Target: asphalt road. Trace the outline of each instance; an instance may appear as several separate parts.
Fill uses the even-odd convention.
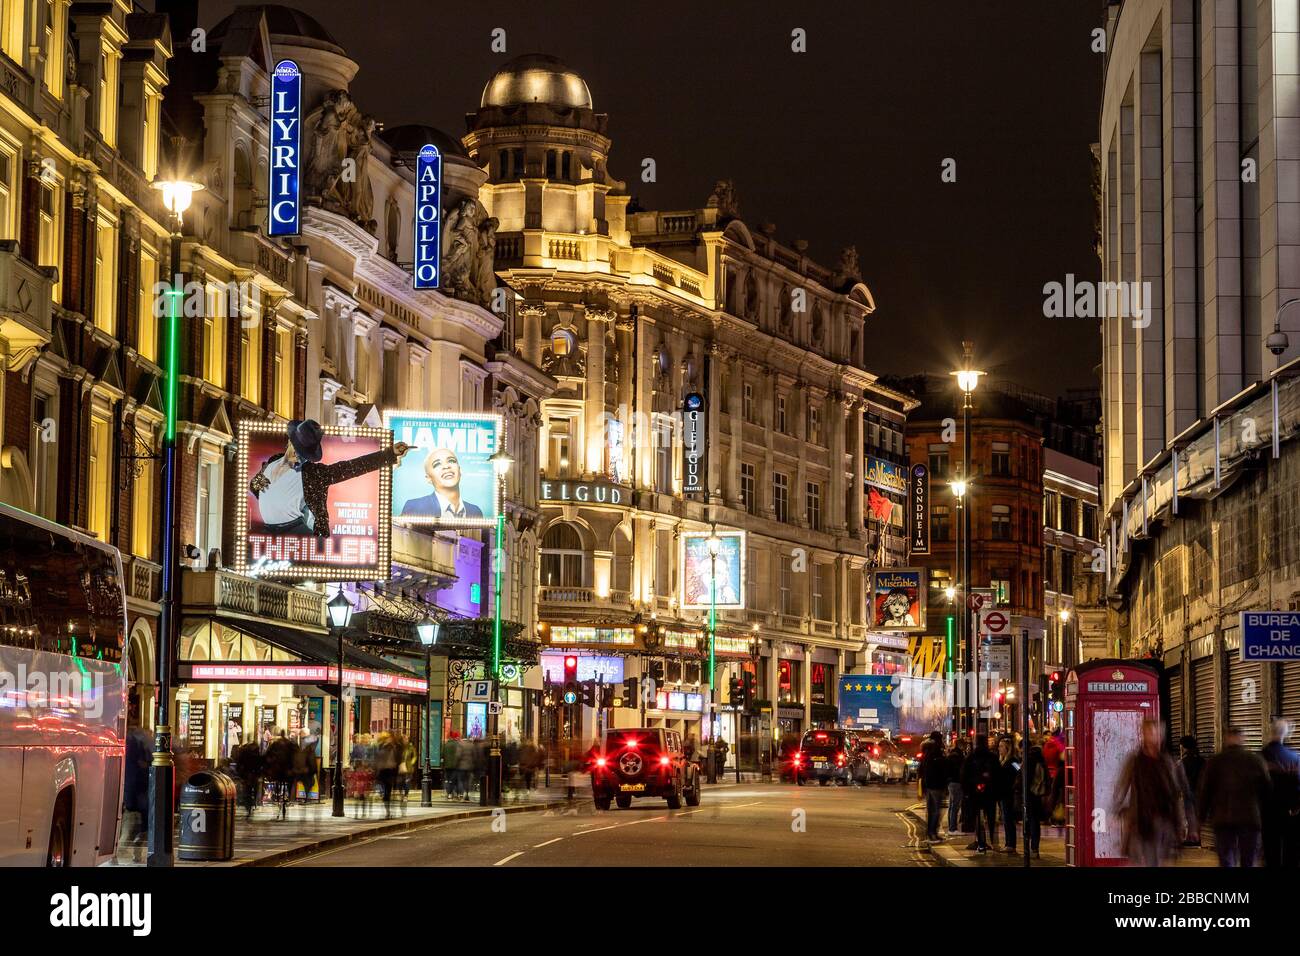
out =
[[[511,814],[445,823],[371,839],[296,860],[288,865],[395,867],[438,866],[741,866],[888,866],[931,865],[929,856],[916,848],[918,832],[904,808],[916,803],[914,787],[895,784],[847,788],[755,783],[705,788],[701,807],[669,812],[663,800],[636,800],[629,810],[596,811],[588,791],[569,809]]]

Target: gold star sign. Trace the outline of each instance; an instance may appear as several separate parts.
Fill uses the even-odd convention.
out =
[[[856,691],[861,691],[863,688],[861,684],[857,684],[855,687]]]

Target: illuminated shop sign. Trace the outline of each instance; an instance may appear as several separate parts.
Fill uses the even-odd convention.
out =
[[[296,63],[287,59],[277,63],[272,75],[270,110],[269,213],[268,234],[272,236],[291,236],[300,233],[301,97],[302,76]]]
[[[622,505],[630,503],[630,488],[608,482],[596,481],[588,482],[541,480],[540,485],[540,500],[547,502],[571,502]]]
[[[704,398],[700,393],[691,392],[684,399],[684,422],[683,445],[684,464],[683,493],[690,494],[704,492],[707,449],[707,423]]]
[[[595,654],[568,654],[557,652],[545,652],[539,656],[545,679],[553,683],[564,683],[564,659],[568,656],[577,656],[577,681],[599,680],[607,684],[621,684],[625,678],[624,665],[624,658],[618,656]]]
[[[605,628],[586,626],[551,626],[549,630],[550,642],[554,644],[594,644],[635,645],[636,641],[633,627],[615,627]]]
[[[694,651],[700,648],[704,635],[703,631],[693,631],[687,632],[668,630],[662,630],[661,635],[662,647],[680,650],[684,649]]]
[[[702,694],[681,692],[657,691],[654,709],[665,711],[693,712],[698,713],[702,712],[704,708],[704,699]]]
[[[903,466],[871,456],[865,456],[865,474],[864,479],[867,484],[895,494],[903,495],[907,493],[907,479],[906,472]]]
[[[247,683],[287,683],[338,684],[338,665],[296,664],[240,664],[195,663],[179,665],[182,680]],[[427,693],[428,685],[423,678],[387,672],[349,668],[345,666],[343,682],[367,689],[388,690],[407,693]]]
[[[414,254],[413,285],[415,289],[432,289],[439,287],[441,237],[440,206],[442,169],[440,153],[434,145],[425,145],[418,154],[415,192]]]

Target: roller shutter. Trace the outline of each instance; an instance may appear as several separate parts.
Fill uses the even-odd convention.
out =
[[[1167,669],[1168,679],[1170,712],[1166,717],[1171,739],[1175,742],[1185,733],[1183,716],[1184,700],[1184,682],[1181,665]]]
[[[1262,699],[1263,691],[1261,666],[1259,661],[1239,661],[1239,651],[1230,651],[1226,693],[1228,705],[1228,725],[1242,728],[1245,748],[1255,752],[1262,747]]]
[[[1279,696],[1280,702],[1279,715],[1291,721],[1293,727],[1300,733],[1300,661],[1288,661],[1280,665],[1279,676],[1280,692]]]
[[[1191,734],[1195,736],[1202,753],[1208,755],[1215,751],[1215,715],[1217,705],[1213,670],[1214,660],[1211,655],[1192,662],[1192,699],[1193,705]]]

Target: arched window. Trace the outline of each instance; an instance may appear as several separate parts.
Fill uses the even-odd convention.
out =
[[[585,554],[579,534],[571,525],[560,523],[551,526],[544,535],[541,548],[541,584],[545,587],[582,587],[584,582]]]
[[[234,156],[233,184],[234,188],[233,205],[234,220],[232,225],[237,228],[248,227],[252,222],[255,187],[248,155],[243,148],[236,148]]]

